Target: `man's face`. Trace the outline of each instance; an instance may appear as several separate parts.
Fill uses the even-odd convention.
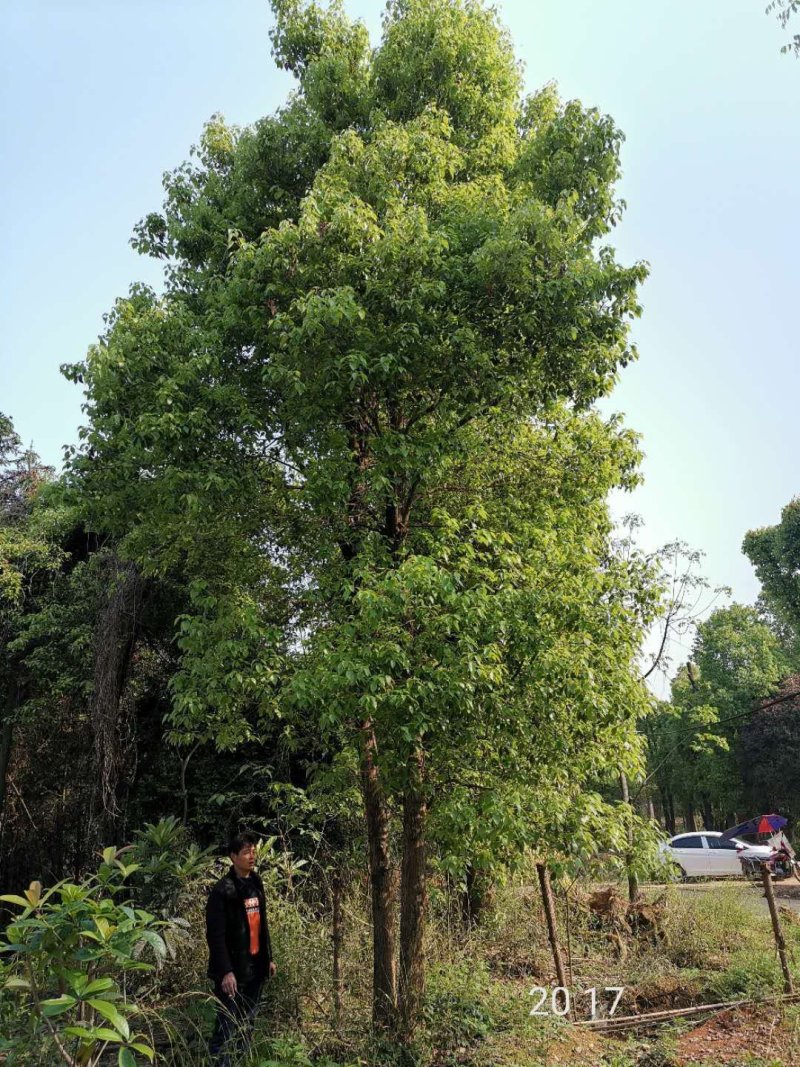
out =
[[[256,857],[256,852],[254,844],[245,844],[239,853],[231,853],[231,860],[238,873],[249,873],[254,869]]]

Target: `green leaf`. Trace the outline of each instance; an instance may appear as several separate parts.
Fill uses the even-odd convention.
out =
[[[154,1050],[149,1045],[138,1039],[130,1043],[130,1047],[141,1053],[148,1058],[148,1060],[153,1061],[155,1056]]]
[[[76,998],[67,994],[63,994],[57,998],[52,998],[41,1001],[40,1006],[44,1015],[50,1017],[62,1014],[75,1006],[78,1002]]]
[[[138,944],[147,943],[152,947],[156,956],[159,961],[165,959],[167,952],[166,946],[162,937],[153,931],[144,931]]]
[[[127,1040],[130,1036],[129,1024],[125,1018],[114,1005],[107,1001],[95,998],[91,998],[88,1002],[95,1010],[114,1026],[117,1031]]]
[[[112,932],[113,928],[111,924],[105,918],[99,917],[95,917],[94,922],[103,940],[108,940]]]
[[[0,901],[11,903],[27,908],[30,906],[29,901],[20,896],[11,894],[0,895]]]
[[[118,1061],[119,1067],[136,1067],[136,1061],[134,1056],[130,1049],[124,1047],[119,1049]]]
[[[89,1028],[82,1026],[70,1026],[64,1028],[64,1033],[81,1038],[88,1041],[99,1041],[121,1043],[124,1039],[116,1032],[104,1027],[95,1027]]]
[[[82,994],[85,997],[91,996],[97,993],[113,989],[116,989],[116,984],[112,978],[104,977],[92,981],[83,989]]]

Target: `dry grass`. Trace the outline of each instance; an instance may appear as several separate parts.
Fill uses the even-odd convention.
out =
[[[330,931],[325,909],[296,897],[271,902],[271,923],[279,971],[261,1015],[253,1067],[303,1067],[308,1064],[380,1064],[387,1067],[676,1067],[701,1061],[685,1059],[702,1047],[704,1033],[718,1058],[729,1033],[732,1059],[709,1062],[734,1063],[747,1028],[742,1020],[716,1026],[704,1019],[674,1023],[659,1030],[612,1036],[578,1027],[552,1015],[530,1016],[532,986],[555,986],[554,968],[537,889],[520,882],[497,888],[492,908],[476,928],[466,928],[443,885],[435,888],[428,940],[428,983],[425,1016],[413,1057],[400,1057],[389,1047],[373,1041],[369,1035],[371,956],[366,887],[355,882],[345,903],[344,981],[343,1008],[339,1021],[334,1019],[330,971]],[[753,906],[753,888],[719,885],[694,895],[676,887],[668,889],[659,936],[632,933],[600,919],[587,909],[588,885],[557,893],[559,932],[571,978],[577,1016],[588,1016],[590,987],[625,986],[618,1012],[626,1014],[780,992],[780,982],[768,919]],[[175,999],[189,988],[206,991],[201,915],[197,907],[191,911],[192,935],[162,975],[161,1014],[173,1023],[174,1067],[199,1065],[214,1008],[202,997]],[[770,1059],[755,1059],[752,1064],[788,1065],[800,1061],[799,1012],[790,1009],[770,1015]],[[800,925],[787,921],[786,934],[800,983]],[[760,1013],[754,1016],[760,1034],[765,1024]]]

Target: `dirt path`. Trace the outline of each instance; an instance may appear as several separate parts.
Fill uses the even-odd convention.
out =
[[[781,1027],[781,1013],[772,1009],[741,1009],[719,1013],[682,1036],[677,1043],[677,1061],[684,1067],[698,1065],[720,1067],[727,1064],[742,1064],[757,1052],[759,1056],[755,1063],[787,1064],[796,1062],[792,1055],[796,1048],[789,1048],[790,1038]],[[782,1059],[787,1053],[792,1058]]]

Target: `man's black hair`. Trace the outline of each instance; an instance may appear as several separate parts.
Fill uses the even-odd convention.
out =
[[[238,854],[247,845],[256,845],[256,838],[252,833],[246,832],[237,832],[228,839],[227,855]]]

